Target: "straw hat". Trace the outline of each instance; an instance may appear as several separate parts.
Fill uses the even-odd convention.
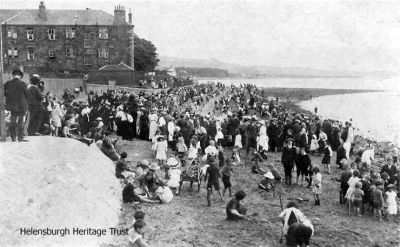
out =
[[[274,177],[272,173],[270,172],[266,172],[268,173],[264,174],[264,177],[271,179],[274,179]]]
[[[156,171],[160,169],[159,165],[157,163],[153,163],[149,166],[149,170],[151,170]]]
[[[138,166],[142,166],[147,168],[149,165],[150,164],[148,160],[144,159],[146,160],[144,160],[140,162],[138,162]]]
[[[176,167],[180,164],[179,163],[174,157],[170,157],[167,161],[167,165],[171,167],[172,168]]]
[[[387,187],[388,189],[391,188],[395,188],[395,186],[393,184],[389,184]]]

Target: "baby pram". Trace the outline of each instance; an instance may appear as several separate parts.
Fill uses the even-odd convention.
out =
[[[200,191],[201,182],[200,167],[200,163],[198,158],[196,159],[191,160],[187,166],[185,166],[184,170],[183,170],[181,175],[179,187],[179,191],[181,191],[181,187],[184,181],[189,182],[190,182],[190,187],[192,187],[194,181],[195,182],[198,184],[198,191]]]

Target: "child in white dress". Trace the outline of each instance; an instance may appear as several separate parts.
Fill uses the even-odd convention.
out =
[[[397,210],[397,195],[395,190],[395,186],[393,184],[389,184],[387,187],[388,191],[384,194],[386,194],[387,215],[387,219],[389,220],[389,215],[393,215],[394,222],[396,222]]]
[[[242,135],[241,137],[239,129],[236,129],[235,134],[235,140],[234,147],[239,149],[243,148],[242,143]]]
[[[175,190],[177,192],[174,194],[178,195],[179,193],[179,187],[180,179],[182,171],[179,168],[179,162],[173,157],[172,157],[167,160],[167,164],[170,168],[168,172],[169,174],[169,178],[170,178],[167,184],[170,188]]]
[[[160,165],[160,167],[164,167],[165,163],[165,162],[167,159],[167,152],[168,146],[167,142],[164,138],[163,136],[159,136],[156,143],[155,144],[156,159],[159,161]]]
[[[312,135],[312,139],[310,145],[310,152],[313,153],[319,149],[319,146],[316,135]]]

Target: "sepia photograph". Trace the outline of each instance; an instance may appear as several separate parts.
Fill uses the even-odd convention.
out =
[[[0,246],[13,247],[258,247],[400,247],[400,161],[400,2],[395,0],[66,0],[9,0],[0,2]]]

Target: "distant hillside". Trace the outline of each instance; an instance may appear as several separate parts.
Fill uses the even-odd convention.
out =
[[[369,75],[390,76],[394,74],[387,71],[371,71],[367,72],[359,71],[331,71],[302,67],[282,67],[260,66],[250,66],[228,63],[223,62],[216,59],[201,59],[179,58],[163,56],[160,56],[159,68],[179,67],[202,68],[213,68],[225,70],[233,77],[246,77],[250,78],[261,77],[360,77]]]
[[[178,76],[182,77],[187,76],[206,77],[214,77],[218,78],[229,77],[230,75],[228,71],[223,69],[213,68],[209,68],[191,67],[175,67],[176,72]]]

